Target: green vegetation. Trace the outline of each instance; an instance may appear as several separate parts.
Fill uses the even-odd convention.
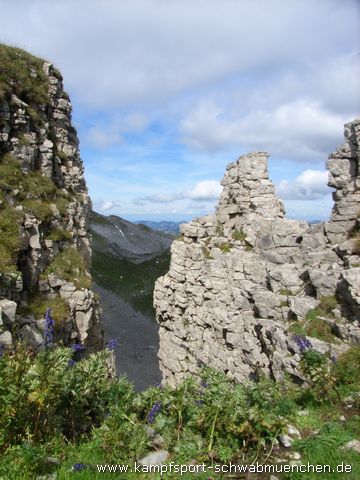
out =
[[[44,318],[45,313],[47,308],[51,308],[52,316],[55,322],[55,328],[61,328],[69,317],[69,307],[63,298],[59,295],[53,298],[49,298],[40,294],[38,294],[30,298],[27,303],[27,306],[22,309],[23,314],[29,313],[33,313],[36,319]]]
[[[0,270],[4,272],[13,272],[17,270],[17,256],[19,252],[21,242],[19,232],[19,227],[23,217],[23,213],[15,208],[15,206],[22,206],[25,213],[32,213],[39,220],[44,223],[48,223],[54,215],[52,205],[56,206],[61,216],[65,216],[69,202],[64,196],[63,192],[57,188],[52,180],[43,176],[37,171],[24,172],[21,168],[18,160],[10,154],[5,154],[0,159]],[[68,235],[60,235],[59,231],[53,233],[53,240],[63,240],[68,239]]]
[[[99,248],[93,250],[91,273],[95,282],[100,286],[112,291],[123,298],[128,302],[137,310],[154,318],[153,299],[153,294],[154,284],[157,278],[163,275],[168,271],[170,262],[170,252],[166,251],[150,260],[139,263],[134,263],[126,258],[121,258]],[[93,233],[93,239],[100,243],[101,237]]]
[[[45,237],[49,240],[56,241],[66,241],[71,239],[72,237],[71,233],[68,231],[61,228],[59,228],[51,231],[51,233]]]
[[[50,102],[48,94],[48,80],[43,70],[43,60],[35,57],[21,49],[0,44],[0,100],[7,98],[14,92],[19,98],[30,105],[38,107],[40,105],[48,105]]]
[[[91,288],[91,277],[88,275],[84,258],[79,251],[69,246],[58,254],[42,274],[45,278],[48,274],[52,273],[60,278],[75,284],[77,288]]]
[[[16,265],[17,255],[19,251],[20,247],[19,222],[19,214],[15,210],[8,207],[2,208],[0,207],[0,271],[9,273],[17,271]]]
[[[306,316],[306,320],[302,322],[297,322],[292,325],[290,329],[293,333],[301,334],[317,338],[326,342],[333,343],[337,341],[337,339],[333,332],[331,325],[320,317],[333,317],[332,312],[337,304],[336,298],[332,296],[322,297],[319,304],[316,308],[309,311]]]
[[[333,318],[333,311],[337,305],[336,297],[332,296],[327,296],[322,298],[321,299],[319,305],[308,312],[304,321],[296,321],[290,325],[289,331],[295,334],[314,337],[329,343],[336,343],[338,340],[330,324],[320,317]]]
[[[4,351],[0,359],[0,478],[12,480],[36,478],[40,475],[56,475],[57,479],[80,478],[114,478],[113,473],[98,473],[96,464],[127,464],[131,466],[154,448],[148,432],[150,426],[162,438],[163,446],[170,454],[168,461],[178,464],[202,464],[229,463],[250,464],[254,462],[273,464],[280,458],[286,458],[287,453],[276,448],[276,439],[290,423],[299,429],[302,438],[295,441],[290,451],[300,452],[302,464],[329,464],[333,467],[343,462],[352,466],[352,473],[345,476],[351,480],[357,479],[360,471],[360,456],[353,451],[342,450],[344,444],[360,435],[359,403],[354,400],[350,411],[346,406],[350,394],[354,399],[359,389],[359,375],[353,377],[352,370],[358,366],[360,348],[356,347],[334,361],[313,351],[308,344],[302,351],[301,370],[309,387],[305,389],[286,381],[276,383],[263,377],[236,385],[226,376],[207,368],[201,370],[199,379],[189,377],[176,388],[164,387],[151,387],[141,393],[135,393],[132,386],[125,378],[109,379],[107,368],[108,350],[103,351],[78,361],[73,349],[47,347],[35,354],[19,344],[14,351]],[[161,479],[159,474],[117,473],[115,478],[131,480],[138,478]],[[209,479],[209,473],[184,475],[183,478]],[[287,480],[303,478],[294,473],[278,477]],[[161,477],[167,479],[179,479],[179,473],[167,473]],[[305,477],[311,480],[318,478],[318,474],[309,472]],[[228,478],[212,472],[212,479]],[[338,478],[335,473],[325,477],[330,480]],[[304,346],[304,339],[297,339]],[[340,421],[344,414],[347,421]]]
[[[6,154],[0,160],[0,189],[13,195],[16,199],[18,204],[23,206],[26,212],[30,212],[37,216],[42,221],[48,221],[53,214],[51,208],[51,204],[55,204],[62,216],[66,215],[66,210],[69,202],[64,196],[63,192],[57,188],[52,180],[41,175],[39,171],[24,172],[21,168],[18,160],[10,154]]]
[[[208,248],[205,246],[204,245],[201,249],[203,254],[206,259],[212,259],[215,257],[211,256],[209,248]]]
[[[222,242],[222,243],[215,245],[224,253],[229,253],[231,250],[233,246],[231,243],[227,242]]]
[[[247,236],[245,232],[242,231],[244,230],[235,230],[232,234],[233,241],[234,240],[243,242],[245,241]]]

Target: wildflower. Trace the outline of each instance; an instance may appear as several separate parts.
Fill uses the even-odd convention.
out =
[[[84,350],[85,350],[85,348],[82,344],[78,343],[74,343],[76,344],[72,344],[71,347],[74,352],[80,352]]]
[[[296,343],[300,350],[300,352],[303,352],[308,349],[312,348],[312,344],[311,343],[305,336],[300,335],[296,335],[293,337]]]
[[[197,399],[195,402],[196,405],[199,406],[203,405],[204,403],[204,401],[200,399]]]
[[[0,344],[0,357],[4,356],[3,355],[4,346]]]
[[[118,340],[116,339],[111,339],[106,345],[107,350],[111,351],[115,350],[115,349],[118,345]]]
[[[52,317],[51,318],[50,310],[51,309],[47,308],[45,314],[45,320],[44,341],[44,346],[48,346],[52,344],[54,339],[54,323],[55,323]]]
[[[162,402],[158,401],[156,401],[151,408],[149,413],[148,414],[147,419],[147,423],[151,423],[150,424],[154,423],[155,419],[157,415],[160,411],[162,407]]]
[[[86,468],[86,465],[82,463],[77,463],[73,465],[72,470],[75,471],[80,471]]]
[[[68,367],[72,367],[75,366],[76,362],[72,359],[71,358],[68,362]]]
[[[336,363],[336,359],[337,360],[335,355],[333,354],[330,358],[330,359],[332,363]]]

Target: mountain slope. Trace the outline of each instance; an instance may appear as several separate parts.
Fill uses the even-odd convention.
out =
[[[154,319],[153,300],[153,292],[155,280],[169,269],[170,256],[169,249],[172,242],[172,237],[162,232],[155,231],[143,225],[133,224],[116,216],[106,217],[92,211],[90,227],[93,239],[92,273],[95,281],[100,287],[110,290],[132,305],[134,309]]]
[[[149,260],[159,255],[170,247],[173,237],[166,233],[154,230],[142,224],[134,224],[114,215],[106,217],[92,211],[91,220],[91,228],[93,235],[95,244],[103,250],[116,256],[127,258],[133,263],[140,263]]]

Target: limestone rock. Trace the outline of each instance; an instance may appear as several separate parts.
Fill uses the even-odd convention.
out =
[[[359,308],[360,293],[359,284],[359,260],[356,249],[357,241],[349,240],[359,226],[357,215],[360,210],[359,146],[360,142],[360,120],[345,125],[345,144],[329,157],[329,184],[335,188],[333,213],[329,222],[316,225],[284,218],[284,209],[268,176],[267,153],[259,152],[241,156],[236,162],[229,164],[221,183],[223,187],[216,213],[181,226],[182,237],[172,243],[170,269],[167,275],[158,279],[155,286],[154,299],[160,339],[159,360],[165,382],[174,386],[189,374],[196,374],[204,364],[222,371],[235,380],[241,381],[258,374],[270,375],[280,380],[286,372],[304,381],[299,371],[300,351],[289,331],[289,323],[296,318],[303,322],[308,312],[318,306],[324,297],[335,297],[339,303],[333,311],[337,322],[331,320],[332,326],[345,341],[352,342],[360,341]],[[316,350],[323,353],[337,354],[347,348],[345,344],[330,344],[322,340],[309,338]]]
[[[168,458],[170,453],[165,450],[161,450],[150,453],[138,461],[140,465],[153,466],[160,465],[164,463]]]
[[[1,300],[0,301],[0,313],[1,323],[4,324],[8,324],[12,325],[15,321],[15,317],[17,306],[16,302],[10,301],[12,300],[3,299]]]
[[[34,347],[41,343],[40,325],[43,319],[37,317],[35,322],[28,322],[24,316],[16,316],[16,305],[20,303],[25,306],[30,295],[39,294],[50,301],[60,297],[70,306],[69,317],[64,328],[60,329],[58,341],[66,345],[70,341],[85,337],[89,351],[101,348],[103,339],[98,302],[89,290],[85,295],[69,282],[65,271],[65,278],[49,273],[49,268],[56,258],[69,248],[76,250],[85,260],[85,269],[89,269],[91,254],[91,243],[88,220],[91,204],[84,178],[84,169],[79,150],[79,142],[71,118],[71,104],[63,88],[62,77],[52,64],[39,61],[38,71],[29,65],[28,72],[30,82],[38,75],[45,75],[43,96],[34,93],[27,103],[18,97],[14,88],[12,92],[5,92],[0,103],[0,164],[5,156],[19,165],[19,187],[8,188],[5,193],[0,191],[1,203],[14,210],[19,218],[19,238],[20,250],[18,256],[14,261],[13,270],[20,269],[19,273],[0,272],[0,326],[7,330],[2,334],[6,341],[16,342],[22,338]],[[25,72],[28,53],[21,52]],[[31,182],[36,178],[39,188],[32,188]],[[76,317],[78,311],[84,312],[84,318]],[[9,78],[9,85],[16,83],[17,79]],[[37,192],[45,188],[46,196]],[[86,316],[90,310],[91,322]],[[30,182],[22,182],[26,177]],[[45,106],[44,96],[48,98]]]

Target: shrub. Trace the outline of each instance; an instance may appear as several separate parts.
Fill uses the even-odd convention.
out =
[[[19,344],[13,352],[3,354],[0,360],[0,376],[1,380],[0,389],[0,449],[23,442],[24,440],[39,441],[61,433],[70,439],[75,440],[100,422],[104,417],[108,400],[107,393],[110,388],[107,365],[108,352],[104,351],[91,355],[86,359],[76,363],[72,359],[73,351],[68,348],[46,348],[35,355]]]

